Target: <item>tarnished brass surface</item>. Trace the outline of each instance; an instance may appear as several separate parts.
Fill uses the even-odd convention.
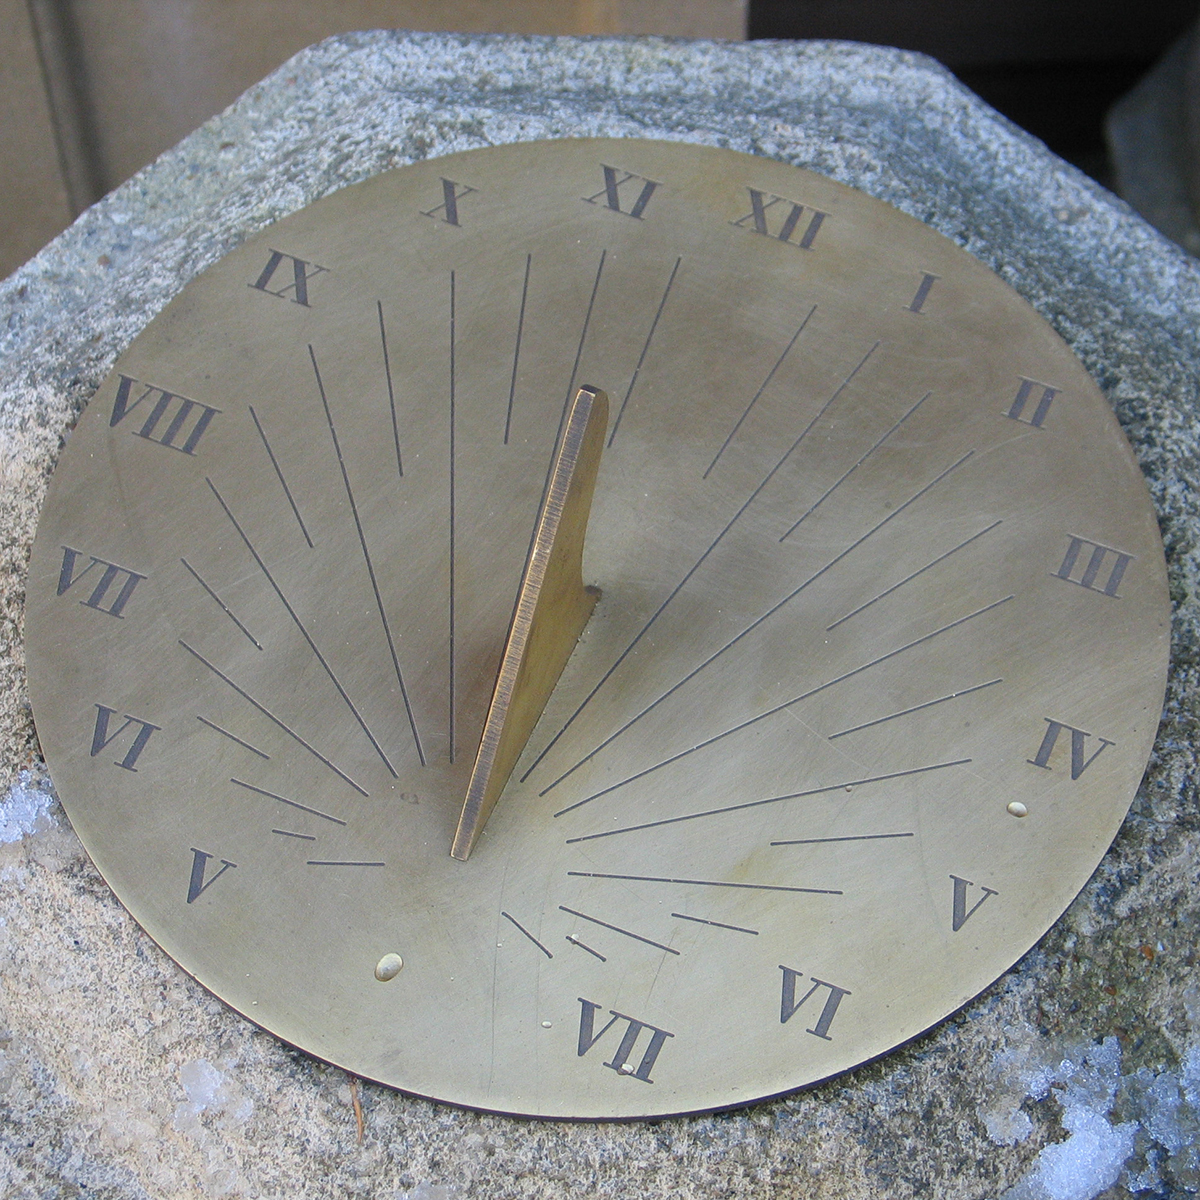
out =
[[[1036,941],[1080,890],[1118,828],[1141,777],[1160,713],[1169,639],[1162,547],[1144,484],[1106,401],[1055,333],[990,270],[912,218],[813,173],[719,149],[629,139],[513,145],[432,160],[348,188],[266,230],[191,283],[131,345],[82,416],[51,484],[28,579],[27,666],[40,739],[63,803],[100,871],[154,939],[234,1009],[313,1054],[410,1092],[500,1112],[588,1118],[654,1116],[741,1104],[834,1075],[916,1036],[981,991]],[[448,856],[566,406],[584,380],[613,398],[582,568],[604,591],[467,865]]]
[[[470,855],[600,596],[600,588],[585,586],[581,577],[584,541],[608,419],[608,404],[605,392],[584,386],[576,393],[550,472],[546,496],[539,513],[534,536],[475,762],[451,851],[453,856],[465,861]]]

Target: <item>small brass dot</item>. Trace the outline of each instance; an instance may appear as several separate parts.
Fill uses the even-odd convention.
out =
[[[404,965],[402,957],[395,953],[390,953],[383,956],[376,965],[374,972],[375,978],[381,982],[387,982],[395,978],[399,973]]]
[[[1014,817],[1022,818],[1028,815],[1028,809],[1026,805],[1019,801],[1012,801],[1007,806],[1007,812]]]

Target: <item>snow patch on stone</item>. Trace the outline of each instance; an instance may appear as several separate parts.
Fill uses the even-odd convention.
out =
[[[993,1088],[989,1104],[980,1114],[991,1141],[1001,1146],[1023,1141],[1033,1130],[1033,1121],[1020,1107],[1025,1100],[1042,1101],[1052,1095],[1061,1107],[1060,1121],[1068,1137],[1044,1147],[1027,1172],[1000,1200],[1093,1200],[1117,1184],[1131,1194],[1161,1193],[1164,1186],[1184,1184],[1190,1194],[1200,1182],[1200,1039],[1187,1050],[1178,1070],[1157,1072],[1144,1068],[1122,1075],[1120,1042],[1111,1035],[1100,1044],[1074,1045],[1053,1055],[1050,1042],[1027,1028],[993,1058]]]
[[[224,1075],[205,1058],[184,1063],[179,1072],[179,1080],[188,1099],[176,1107],[174,1118],[175,1129],[203,1141],[204,1132],[200,1119],[201,1114],[207,1113],[220,1118],[220,1125],[240,1125],[249,1118],[253,1110],[253,1102],[232,1079]]]
[[[55,823],[50,810],[55,801],[55,795],[49,778],[42,773],[27,769],[21,771],[18,778],[0,801],[0,843],[12,843],[45,830]]]

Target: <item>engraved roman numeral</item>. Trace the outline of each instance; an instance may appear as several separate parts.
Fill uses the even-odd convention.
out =
[[[441,178],[443,200],[441,204],[429,210],[423,210],[420,214],[456,226],[460,226],[458,211],[458,200],[469,194],[476,192],[476,188],[447,179]]]
[[[1005,415],[1012,419],[1038,428],[1042,427],[1055,397],[1060,393],[1062,389],[1019,375],[1020,383],[1012,403]],[[1039,390],[1031,416],[1026,414],[1026,409],[1038,388]]]
[[[659,183],[633,173],[623,171],[619,173],[617,168],[602,164],[605,183],[604,188],[591,196],[581,198],[586,202],[593,204],[601,203],[613,211],[627,215],[635,219],[641,219],[650,200]],[[622,197],[636,193],[636,197],[628,209],[622,207]],[[626,188],[632,182],[632,187]]]
[[[1071,734],[1071,780],[1077,780],[1105,748],[1116,744],[1103,737],[1097,737],[1100,745],[1089,757],[1086,753],[1086,740],[1093,735],[1059,721],[1046,718],[1047,728],[1035,758],[1027,761],[1032,765],[1050,770],[1050,760],[1061,732],[1065,730]]]
[[[257,279],[248,286],[277,297],[287,299],[302,306],[310,307],[308,296],[308,280],[328,271],[326,267],[271,249],[265,266]],[[275,277],[281,266],[285,261],[290,264],[292,280],[280,286]],[[282,278],[286,279],[288,271],[285,267]]]
[[[996,890],[980,885],[982,894],[968,910],[967,905],[968,889],[975,886],[973,882],[951,874],[953,882],[953,895],[952,926],[953,932],[958,932],[970,918],[989,897],[999,894]]]
[[[577,1054],[582,1058],[619,1020],[627,1023],[612,1059],[602,1064],[619,1073],[652,1084],[650,1074],[666,1040],[675,1035],[648,1023],[610,1009],[610,1019],[598,1032],[594,1032],[596,1014],[602,1006],[580,997],[581,1011]],[[628,1062],[644,1030],[651,1034],[636,1069]]]
[[[1069,535],[1069,541],[1067,549],[1059,569],[1051,574],[1055,577],[1074,583],[1086,589],[1099,592],[1113,598],[1118,598],[1118,588],[1129,564],[1135,556],[1114,548],[1074,535]],[[1112,556],[1106,575],[1102,577],[1102,571],[1110,560],[1108,556]],[[1091,554],[1080,554],[1086,548],[1090,549]]]
[[[87,598],[80,601],[82,605],[121,619],[124,608],[129,601],[138,583],[148,576],[91,555],[87,566],[76,573],[76,563],[82,552],[64,545],[62,563],[57,588],[56,595],[61,596],[98,566],[104,568],[99,576],[93,576],[93,587]]]
[[[811,986],[799,1000],[795,999],[797,980],[805,978],[802,973],[781,964],[779,969],[783,972],[781,997],[780,1022],[785,1025],[797,1011],[820,989],[828,989],[820,1014],[814,1026],[805,1031],[824,1040],[832,1040],[829,1031],[843,998],[851,994],[848,990],[811,976]]]
[[[193,861],[191,869],[186,903],[191,904],[208,888],[230,869],[236,868],[237,864],[220,858],[221,866],[206,881],[207,864],[214,855],[192,847]]]
[[[134,435],[189,455],[194,455],[201,438],[219,409],[196,401],[154,385],[141,385],[137,380],[121,373],[110,421],[110,427],[115,427],[145,402],[150,401],[149,410],[141,427],[131,431]],[[145,387],[143,393],[131,403],[130,399],[135,383]],[[169,413],[170,417],[164,428],[159,428]]]
[[[751,211],[743,217],[730,223],[737,227],[747,228],[754,233],[774,238],[810,251],[823,222],[829,214],[786,198],[766,193],[754,188],[747,188],[751,201]],[[807,211],[810,215],[797,241],[793,239],[801,224],[801,217]],[[771,229],[772,222],[778,218],[782,218],[778,229]],[[767,216],[776,205],[785,207]]]
[[[925,272],[911,302],[905,307],[913,313],[922,314],[923,307],[932,289],[934,283],[941,278],[937,275]]]
[[[90,752],[90,757],[95,757],[132,727],[136,727],[136,731],[123,758],[114,760],[114,764],[127,770],[137,772],[135,764],[154,732],[162,728],[146,720],[124,713],[124,723],[113,732],[109,733],[110,721],[117,711],[102,704],[96,704],[97,713]]]

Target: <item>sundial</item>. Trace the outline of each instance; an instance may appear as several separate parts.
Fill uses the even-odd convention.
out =
[[[80,418],[51,483],[30,566],[25,639],[37,731],[64,807],[97,866],[142,927],[185,969],[242,1015],[315,1056],[415,1095],[504,1114],[595,1119],[654,1117],[739,1106],[827,1079],[910,1041],[976,996],[1041,938],[1083,886],[1118,829],[1143,774],[1162,706],[1169,633],[1165,564],[1147,489],[1107,402],[1069,349],[1031,307],[983,264],[914,218],[817,173],[724,149],[648,139],[558,138],[435,157],[339,190],[270,226],[191,281],[124,351]]]

